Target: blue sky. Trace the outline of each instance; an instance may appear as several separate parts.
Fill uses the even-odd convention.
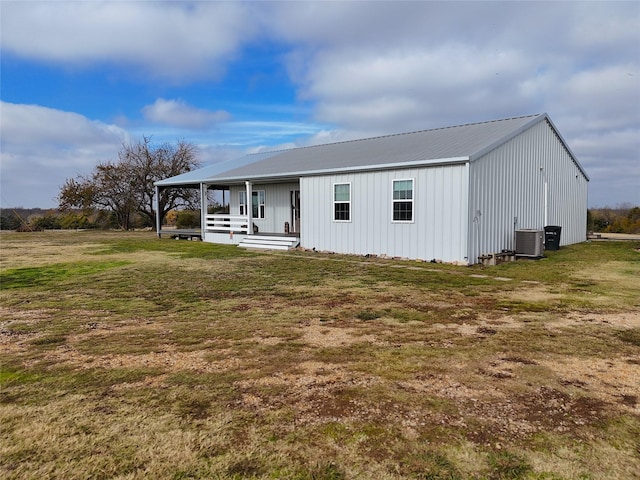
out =
[[[1,207],[55,207],[57,194],[65,179],[91,172],[97,162],[115,159],[123,142],[135,142],[145,135],[157,142],[186,140],[198,145],[200,162],[208,164],[267,149],[301,146],[547,112],[591,178],[589,206],[640,205],[640,2],[288,2],[20,1],[0,0],[0,195]]]

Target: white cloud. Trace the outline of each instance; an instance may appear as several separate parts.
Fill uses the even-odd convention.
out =
[[[231,115],[224,110],[210,111],[194,107],[181,100],[166,100],[159,97],[154,104],[143,107],[142,111],[146,119],[156,123],[191,129],[205,129],[217,123],[229,120]]]
[[[640,64],[626,64],[610,65],[580,71],[570,77],[554,91],[553,100],[564,107],[563,109],[567,114],[572,110],[581,114],[580,129],[588,129],[593,132],[603,129],[607,130],[628,128],[635,123],[636,127],[640,127]]]
[[[195,78],[217,78],[224,72],[226,63],[237,50],[240,44],[253,36],[255,22],[251,22],[251,11],[241,2],[17,2],[5,1],[2,6],[2,49],[25,58],[66,65],[82,66],[100,63],[125,64],[140,77],[159,77],[180,83]]]
[[[32,105],[26,105],[0,102],[0,125],[2,206],[9,206],[40,207],[49,207],[55,205],[55,197],[65,180],[80,174],[89,173],[98,162],[114,159],[123,142],[129,142],[127,133],[118,127],[91,120],[79,114]]]
[[[467,46],[450,44],[431,50],[417,50],[399,52],[392,49],[385,51],[352,51],[326,52],[319,54],[308,70],[306,81],[301,87],[302,96],[317,102],[317,118],[321,121],[341,125],[345,128],[364,128],[368,126],[376,131],[385,126],[389,131],[440,126],[449,121],[460,121],[477,111],[474,120],[504,115],[504,111],[524,113],[525,102],[516,97],[519,73],[529,68],[517,53],[506,49],[498,52],[488,52]],[[508,106],[503,99],[509,98]]]

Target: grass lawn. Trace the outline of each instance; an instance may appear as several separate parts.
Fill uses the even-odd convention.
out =
[[[84,232],[0,233],[0,479],[96,479],[100,478],[221,479],[640,479],[640,244],[631,242],[590,242],[562,248],[541,261],[520,261],[487,268],[469,267],[302,252],[258,253],[198,242],[158,240],[153,233]]]

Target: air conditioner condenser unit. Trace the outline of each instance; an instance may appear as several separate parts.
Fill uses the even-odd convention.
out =
[[[544,239],[544,230],[524,229],[515,231],[515,252],[518,256],[541,257],[543,256]]]

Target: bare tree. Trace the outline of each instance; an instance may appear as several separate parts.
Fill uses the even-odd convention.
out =
[[[200,166],[196,156],[196,146],[183,140],[174,145],[167,143],[156,146],[151,146],[149,137],[144,137],[142,142],[132,145],[125,145],[119,155],[120,162],[131,166],[135,181],[138,186],[136,210],[154,224],[156,220],[154,204],[155,182],[190,171]],[[179,188],[161,189],[159,202],[160,220],[171,210],[182,205],[191,208],[197,208],[199,204],[199,197],[198,192],[192,189]]]
[[[155,224],[156,219],[154,206],[155,182],[159,180],[187,172],[199,166],[194,145],[181,140],[175,145],[166,143],[158,146],[151,145],[149,137],[144,137],[142,141],[132,145],[124,144],[118,155],[118,162],[99,163],[91,176],[79,176],[75,179],[68,179],[62,187],[58,198],[60,209],[81,208],[86,211],[97,208],[107,209],[115,214],[120,228],[128,230],[131,226],[131,215],[137,212],[148,220],[149,224]],[[158,202],[162,219],[170,210],[180,206],[197,207],[199,195],[192,189],[163,189]]]

